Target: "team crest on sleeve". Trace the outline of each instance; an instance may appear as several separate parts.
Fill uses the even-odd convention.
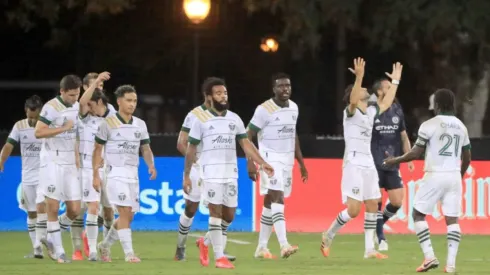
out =
[[[293,115],[292,118],[295,122],[297,120],[297,116],[295,115]]]
[[[229,129],[232,131],[235,130],[235,125],[232,121],[229,125]]]
[[[138,131],[134,133],[135,137],[139,139],[140,137],[141,139],[141,133]]]
[[[392,119],[392,121],[394,124],[398,124],[399,123],[399,119],[398,116],[394,116]]]
[[[192,118],[188,117],[187,117],[185,121],[186,124],[190,123],[190,119]]]
[[[43,117],[47,116],[48,113],[46,109],[42,114]]]

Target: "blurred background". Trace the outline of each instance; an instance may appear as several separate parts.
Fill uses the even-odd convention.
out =
[[[111,96],[116,87],[123,84],[134,84],[139,94],[139,107],[136,115],[146,120],[149,130],[155,134],[176,135],[187,112],[202,101],[200,83],[208,76],[223,77],[227,82],[231,107],[247,124],[257,105],[272,95],[271,76],[278,72],[290,73],[293,87],[292,99],[300,106],[298,129],[299,134],[338,139],[342,132],[343,89],[354,80],[348,69],[354,57],[361,56],[367,60],[367,75],[364,82],[366,87],[389,71],[393,62],[399,61],[404,64],[404,74],[398,97],[404,109],[409,133],[413,136],[421,123],[432,116],[429,99],[436,88],[450,88],[457,94],[458,116],[466,123],[471,138],[488,137],[490,121],[486,112],[488,106],[490,46],[490,1],[484,0],[398,0],[135,0],[0,0],[1,55],[0,60],[0,89],[4,102],[0,112],[0,130],[9,131],[15,122],[24,117],[23,104],[27,97],[37,93],[46,101],[59,92],[59,80],[66,74],[74,73],[82,77],[89,72],[110,71],[113,77],[104,85]]]

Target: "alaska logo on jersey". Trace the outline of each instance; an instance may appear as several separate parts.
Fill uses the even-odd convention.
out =
[[[214,139],[212,140],[212,144],[223,145],[232,145],[233,141],[234,141],[232,137],[231,136],[225,137],[224,138],[221,134]],[[219,147],[215,147],[215,149],[217,148]]]
[[[127,142],[127,141],[117,145],[117,147],[119,151],[119,153],[130,154],[138,154],[139,145],[135,143]]]
[[[294,134],[295,132],[295,131],[294,127],[283,126],[281,129],[277,130],[278,132],[278,134]]]

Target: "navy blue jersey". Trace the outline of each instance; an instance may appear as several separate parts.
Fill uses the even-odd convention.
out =
[[[385,151],[391,156],[398,156],[402,155],[402,147],[401,132],[406,130],[403,111],[400,104],[394,102],[390,108],[375,118],[371,143],[371,149],[376,167],[380,170],[391,171],[399,169],[399,165],[387,167],[382,165],[383,161],[386,157]]]

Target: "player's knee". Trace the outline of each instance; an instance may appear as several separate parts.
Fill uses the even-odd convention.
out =
[[[96,215],[97,215],[99,207],[97,202],[89,202],[88,205],[88,210],[87,210],[89,214]]]
[[[114,218],[114,212],[112,208],[108,207],[104,207],[103,210],[104,220],[108,221],[112,221]]]
[[[235,208],[226,207],[222,207],[222,219],[227,222],[230,223],[234,220],[235,214]]]
[[[208,205],[209,213],[210,217],[219,218],[221,219],[222,217],[222,209],[221,205],[217,205],[209,203]]]
[[[352,218],[354,218],[358,216],[361,210],[361,204],[362,203],[355,201],[352,200],[347,203],[347,209],[348,215]]]
[[[29,219],[36,219],[37,217],[37,212],[33,211],[32,212],[28,212],[27,214]]]
[[[403,189],[397,189],[393,190],[390,190],[389,193],[390,204],[395,207],[399,208],[402,207],[403,201],[404,192]]]
[[[424,214],[420,212],[415,209],[414,210],[413,208],[412,217],[414,221],[414,222],[423,221],[425,220],[425,214]]]
[[[445,216],[445,219],[446,223],[448,226],[454,224],[458,224],[458,218],[456,217],[451,217]]]
[[[186,216],[189,218],[195,217],[194,216],[197,211],[199,204],[199,203],[194,202],[187,200],[186,203],[184,211]]]
[[[266,194],[264,197],[264,207],[268,208],[269,210],[271,207],[271,199],[269,194]]]

